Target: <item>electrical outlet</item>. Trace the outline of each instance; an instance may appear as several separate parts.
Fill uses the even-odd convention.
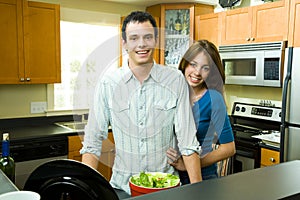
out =
[[[45,113],[47,109],[47,102],[31,102],[31,113]]]

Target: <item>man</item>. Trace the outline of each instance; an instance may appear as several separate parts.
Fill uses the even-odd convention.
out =
[[[183,76],[178,70],[165,67],[156,64],[153,59],[153,55],[158,39],[158,32],[156,23],[152,16],[147,13],[138,11],[132,13],[124,19],[122,30],[123,45],[128,54],[128,62],[113,73],[107,73],[99,82],[95,90],[94,106],[90,108],[89,120],[85,130],[84,144],[81,151],[83,162],[97,169],[97,167],[102,145],[102,140],[107,139],[108,125],[110,124],[113,132],[116,150],[113,172],[110,183],[116,190],[120,198],[127,197],[130,195],[130,191],[128,181],[131,175],[140,173],[142,171],[159,171],[169,173],[176,173],[175,169],[168,163],[166,152],[169,147],[178,147],[183,157],[191,182],[192,183],[201,181],[201,171],[199,155],[200,147],[195,135],[196,129],[190,105],[188,86]],[[124,196],[124,190],[128,196]]]

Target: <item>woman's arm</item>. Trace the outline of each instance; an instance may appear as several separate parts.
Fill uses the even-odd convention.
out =
[[[201,167],[204,167],[209,166],[220,161],[228,158],[234,155],[236,151],[235,149],[235,145],[234,141],[228,143],[219,145],[218,149],[212,151],[202,158],[200,159],[201,161]],[[168,163],[174,167],[178,170],[182,171],[186,171],[186,168],[182,158],[175,149],[171,148],[170,147],[167,151],[167,156],[169,159]]]
[[[236,151],[235,149],[235,145],[234,141],[228,143],[222,144],[221,143],[217,149],[212,151],[202,158],[201,159],[201,166],[204,167],[209,166],[213,164],[218,162],[219,161],[226,159],[234,155]]]

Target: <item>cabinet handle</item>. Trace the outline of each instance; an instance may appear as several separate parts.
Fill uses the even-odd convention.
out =
[[[26,81],[30,81],[31,79],[30,78],[26,78]]]
[[[250,41],[250,38],[246,38],[246,41]]]
[[[249,39],[252,41],[253,41],[256,39],[254,38]]]
[[[273,164],[275,161],[275,159],[274,158],[270,158],[270,160]]]
[[[23,82],[26,80],[24,78],[20,78],[20,81]]]

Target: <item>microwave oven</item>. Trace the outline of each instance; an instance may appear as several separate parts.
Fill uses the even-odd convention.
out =
[[[232,45],[220,46],[219,50],[225,72],[225,84],[250,85],[257,86],[282,87],[282,81],[284,61],[284,53],[286,46],[286,41],[281,41],[279,42],[258,43],[246,44]]]

